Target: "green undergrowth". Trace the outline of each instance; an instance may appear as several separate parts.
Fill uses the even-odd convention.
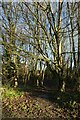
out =
[[[18,90],[19,89],[15,89],[11,87],[8,85],[4,85],[2,88],[2,98],[12,98],[10,99],[17,97],[24,95],[23,94],[23,92]]]

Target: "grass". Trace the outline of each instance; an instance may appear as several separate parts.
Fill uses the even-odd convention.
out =
[[[23,94],[23,92],[22,92],[17,89],[16,90],[13,88],[12,88],[8,85],[4,85],[2,88],[2,98],[14,98],[20,96],[24,95]]]

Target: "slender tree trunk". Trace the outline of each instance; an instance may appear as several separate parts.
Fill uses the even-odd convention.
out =
[[[74,33],[73,22],[74,12],[72,7],[71,14],[70,12],[70,8],[71,10],[69,3],[67,3],[68,12],[70,19],[71,31],[72,44],[73,57],[74,62],[74,66],[76,69],[76,60],[75,51],[74,38]],[[70,6],[73,7],[72,5]],[[72,17],[71,15],[72,13]]]
[[[78,4],[78,66],[80,66],[80,1]]]
[[[58,21],[57,26],[58,24],[58,30],[56,34],[57,48],[57,61],[59,66],[62,67],[62,64],[61,66],[62,62],[62,58],[61,54],[62,50],[62,41],[60,39],[60,33],[58,32],[60,32],[61,18],[62,9],[63,3],[61,0],[58,4]],[[59,83],[59,87],[58,90],[61,91],[62,89],[65,89],[65,84],[64,83],[66,82],[63,82],[62,73],[63,75],[62,69],[61,67],[61,70],[60,71],[58,70]],[[65,90],[63,90],[63,91],[64,91]]]
[[[80,91],[80,2],[78,2],[78,91]]]

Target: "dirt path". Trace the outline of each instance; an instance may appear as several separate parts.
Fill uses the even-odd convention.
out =
[[[59,97],[55,97],[56,95],[56,93],[53,94],[51,91],[40,90],[36,89],[38,90],[30,91],[28,89],[28,92],[25,91],[23,94],[23,95],[16,97],[13,99],[7,98],[3,99],[3,112],[2,117],[5,118],[11,117],[12,118],[29,118],[33,119],[34,118],[41,119],[45,118],[45,119],[49,118],[47,119],[62,119],[60,120],[69,119],[73,119],[77,117],[78,115],[78,111],[76,107],[76,111],[70,110],[63,106],[65,105],[62,105],[66,102],[61,101],[62,106],[59,105],[57,101],[58,101]]]

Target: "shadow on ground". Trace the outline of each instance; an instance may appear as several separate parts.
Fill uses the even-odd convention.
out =
[[[41,87],[31,87],[33,88],[26,87],[22,88],[24,87],[20,87],[19,90],[22,91],[28,92],[31,94],[29,95],[35,98],[36,97],[40,98],[45,99],[48,101],[49,101],[53,104],[54,102],[56,104],[61,108],[68,110],[77,112],[79,114],[76,116],[80,117],[79,115],[80,111],[80,92],[74,91],[61,92],[56,90],[57,89],[52,89],[44,87],[43,88]]]
[[[24,86],[24,87],[22,86],[18,86],[20,87],[14,90],[18,91],[17,90],[20,92],[23,92],[24,93],[24,97],[19,99],[18,98],[18,102],[15,106],[19,105],[17,104],[21,104],[25,103],[26,105],[25,101],[27,97],[27,92],[31,98],[33,102],[32,104],[33,104],[31,108],[30,109],[30,101],[29,104],[28,102],[29,106],[28,105],[26,109],[27,109],[27,111],[29,107],[29,110],[33,109],[32,112],[34,112],[29,114],[36,117],[35,113],[39,114],[39,115],[38,117],[34,118],[25,118],[21,117],[23,118],[5,118],[1,120],[14,120],[12,119],[17,120],[15,119],[24,120],[28,119],[31,120],[36,119],[40,120],[38,119],[48,120],[46,119],[53,120],[57,119],[62,120],[67,119],[66,117],[68,117],[68,119],[77,119],[79,118],[80,119],[79,113],[80,111],[80,105],[79,100],[80,102],[80,93],[78,92],[73,92],[69,91],[65,92],[60,92],[55,89],[54,90],[49,88],[43,87]],[[23,116],[26,114],[27,114],[28,111],[25,113],[24,114],[25,110],[25,107],[24,110],[22,108],[23,114]],[[40,114],[41,109],[43,110],[43,113],[40,115],[39,112]],[[49,114],[46,116],[43,115],[47,113]],[[15,103],[15,100],[12,102]],[[19,110],[19,107],[16,109]],[[44,116],[43,117],[40,116],[42,115]],[[52,116],[51,118],[50,116],[51,114]],[[53,116],[54,116],[56,117],[53,118]],[[40,107],[41,104],[41,108]],[[45,113],[44,112],[45,110]],[[33,114],[35,115],[32,115]]]

